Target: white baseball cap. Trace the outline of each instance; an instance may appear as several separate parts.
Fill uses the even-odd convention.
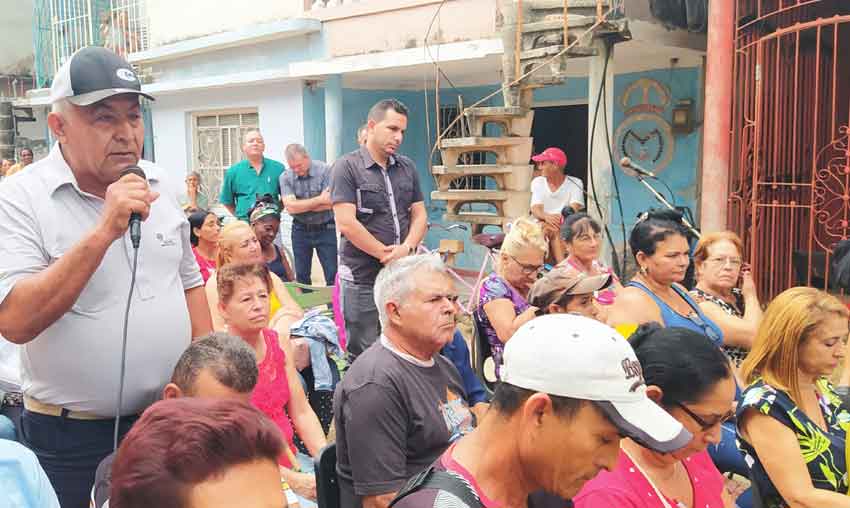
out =
[[[51,104],[64,98],[78,106],[87,106],[118,94],[134,94],[154,100],[152,96],[141,91],[141,82],[132,67],[125,59],[108,49],[96,46],[87,46],[78,50],[60,67],[52,82],[49,100]]]
[[[592,401],[622,433],[649,448],[662,453],[669,453],[685,446],[693,437],[678,421],[647,397],[641,367],[630,344],[614,329],[598,321],[581,316],[566,314],[550,314],[533,319],[518,329],[505,346],[501,371],[502,382],[524,389],[569,398]]]

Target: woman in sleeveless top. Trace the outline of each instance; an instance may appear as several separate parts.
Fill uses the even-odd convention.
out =
[[[257,239],[252,228],[246,222],[236,221],[228,224],[222,228],[219,238],[219,248],[217,263],[219,270],[228,265],[235,264],[244,264],[263,263],[261,250]],[[275,274],[270,274],[272,289],[269,300],[270,306],[268,327],[275,330],[280,337],[288,338],[290,325],[303,317],[303,311],[293,299],[282,281]],[[216,273],[212,275],[206,284],[205,290],[212,317],[214,329],[220,331],[225,330],[225,322],[220,312]]]
[[[272,286],[269,272],[264,264],[228,265],[218,271],[217,285],[221,313],[227,325],[228,332],[245,340],[255,350],[259,374],[257,383],[251,398],[252,403],[277,424],[287,443],[285,451],[278,459],[282,476],[298,495],[315,500],[315,476],[301,472],[295,454],[294,435],[295,431],[309,450],[311,456],[316,456],[327,443],[319,421],[309,404],[293,362],[291,345],[288,339],[279,342],[278,334],[267,326],[269,311],[269,297]]]
[[[639,268],[635,276],[619,293],[609,312],[608,323],[613,326],[622,325],[638,325],[649,322],[656,322],[666,327],[678,327],[687,328],[706,335],[718,347],[723,344],[723,334],[719,327],[707,317],[681,284],[690,263],[690,251],[687,239],[687,233],[681,222],[681,216],[676,212],[665,210],[651,210],[641,216],[631,233],[629,240],[630,247]]]
[[[687,232],[681,222],[681,215],[676,212],[665,210],[651,210],[640,217],[629,238],[629,244],[639,268],[638,272],[633,278],[618,294],[609,314],[609,324],[613,326],[641,324],[655,321],[665,327],[676,327],[690,329],[707,337],[718,349],[725,343],[722,331],[714,321],[707,317],[681,284],[690,263],[690,251],[686,236]],[[737,449],[734,424],[726,423],[722,428],[722,436],[719,443],[711,445],[708,450],[716,466],[723,473],[730,472],[747,476],[748,469]],[[741,395],[736,384],[736,400]],[[738,504],[743,508],[750,506],[746,503]],[[744,499],[749,501],[749,492]]]
[[[758,486],[764,508],[808,506],[838,508],[850,508],[846,437],[850,422],[850,412],[827,379],[843,366],[842,383],[847,383],[850,372],[844,359],[848,334],[848,308],[834,296],[813,288],[795,287],[780,293],[768,306],[750,352],[741,367],[741,375],[749,384],[738,407],[737,422],[741,448],[752,468],[751,481]]]

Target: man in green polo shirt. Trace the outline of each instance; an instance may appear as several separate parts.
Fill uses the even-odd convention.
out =
[[[220,195],[220,201],[228,211],[239,219],[248,222],[248,210],[253,206],[258,195],[269,194],[278,202],[280,198],[279,178],[285,168],[280,162],[263,157],[265,147],[264,140],[259,130],[252,130],[245,133],[242,148],[247,158],[233,165],[226,171]]]

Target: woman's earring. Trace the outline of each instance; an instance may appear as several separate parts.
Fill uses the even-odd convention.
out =
[[[646,276],[649,273],[649,269],[647,267],[643,266],[641,266],[639,270],[641,274],[642,275]]]

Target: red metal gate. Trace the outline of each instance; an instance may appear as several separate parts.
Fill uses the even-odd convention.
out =
[[[766,300],[796,284],[828,288],[830,258],[834,244],[850,235],[850,152],[848,148],[848,126],[850,122],[850,4],[845,0],[736,0],[736,24],[732,162],[730,174],[729,226],[744,238],[747,257],[754,267],[762,297]]]

